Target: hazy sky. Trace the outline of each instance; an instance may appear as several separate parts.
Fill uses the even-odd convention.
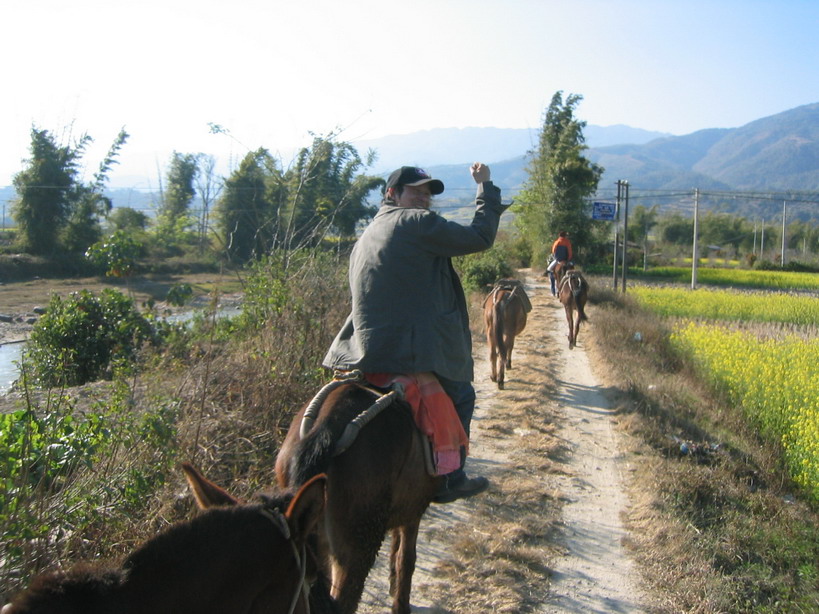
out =
[[[759,118],[819,100],[819,2],[811,0],[221,0],[5,0],[0,6],[0,83],[0,185],[8,185],[28,154],[31,125],[50,130],[64,140],[88,132],[97,144],[84,159],[91,173],[123,125],[130,134],[114,176],[142,175],[154,181],[173,150],[237,159],[262,146],[285,156],[317,135],[341,130],[340,139],[352,141],[443,127],[539,128],[543,113],[556,90],[584,96],[576,115],[592,125],[625,125],[681,135],[712,127],[736,127]],[[209,133],[208,122],[222,125],[231,135]]]

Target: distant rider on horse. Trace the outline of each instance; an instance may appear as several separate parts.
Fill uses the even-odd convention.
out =
[[[554,270],[558,263],[566,264],[571,262],[573,257],[572,245],[567,231],[560,231],[558,237],[553,244],[551,252],[552,259],[547,269],[550,279],[552,296],[556,296],[556,283]]]

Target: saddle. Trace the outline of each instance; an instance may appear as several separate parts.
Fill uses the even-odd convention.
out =
[[[511,279],[503,279],[496,281],[492,291],[490,293],[484,300],[484,307],[490,296],[494,296],[495,293],[501,290],[506,290],[511,292],[511,296],[520,298],[526,312],[528,313],[532,311],[532,304],[525,290],[523,283],[519,280],[509,278]]]

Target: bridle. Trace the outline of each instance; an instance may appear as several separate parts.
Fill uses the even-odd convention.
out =
[[[299,574],[299,580],[292,598],[287,614],[293,614],[301,597],[303,600],[306,614],[310,614],[309,594],[310,590],[310,585],[306,578],[307,557],[306,556],[306,541],[302,546],[300,551],[293,539],[289,526],[285,517],[279,509],[264,507],[259,511],[262,515],[273,523],[279,530],[290,546]]]

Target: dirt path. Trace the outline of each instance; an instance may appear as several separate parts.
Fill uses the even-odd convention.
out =
[[[471,475],[485,474],[492,483],[488,494],[451,504],[431,506],[422,522],[412,600],[414,612],[436,614],[491,611],[555,613],[643,612],[636,572],[622,545],[625,534],[620,518],[628,503],[623,480],[628,471],[611,412],[599,381],[595,378],[583,341],[589,329],[581,330],[579,346],[570,352],[566,339],[566,323],[563,310],[541,278],[528,277],[525,285],[533,304],[526,329],[516,343],[512,371],[508,371],[506,389],[500,392],[489,379],[485,347],[476,337],[476,387],[478,398],[467,470]],[[542,489],[543,515],[555,514],[547,539],[549,545],[540,548],[547,563],[541,566],[526,563],[536,574],[520,581],[531,586],[516,588],[523,595],[518,603],[499,593],[495,600],[474,577],[451,572],[453,556],[460,559],[455,568],[506,566],[509,553],[496,553],[498,561],[486,560],[497,549],[486,548],[479,560],[466,558],[458,544],[472,534],[489,538],[495,519],[487,516],[487,503],[514,510],[515,497],[504,496],[522,473],[529,473],[520,487]],[[366,614],[389,611],[385,546],[368,581],[359,611]],[[551,402],[535,415],[549,424],[537,425],[522,416],[528,406],[542,404],[544,386],[549,388]],[[544,440],[536,432],[548,432],[548,460],[544,459]],[[521,526],[532,520],[523,508],[520,513]]]

